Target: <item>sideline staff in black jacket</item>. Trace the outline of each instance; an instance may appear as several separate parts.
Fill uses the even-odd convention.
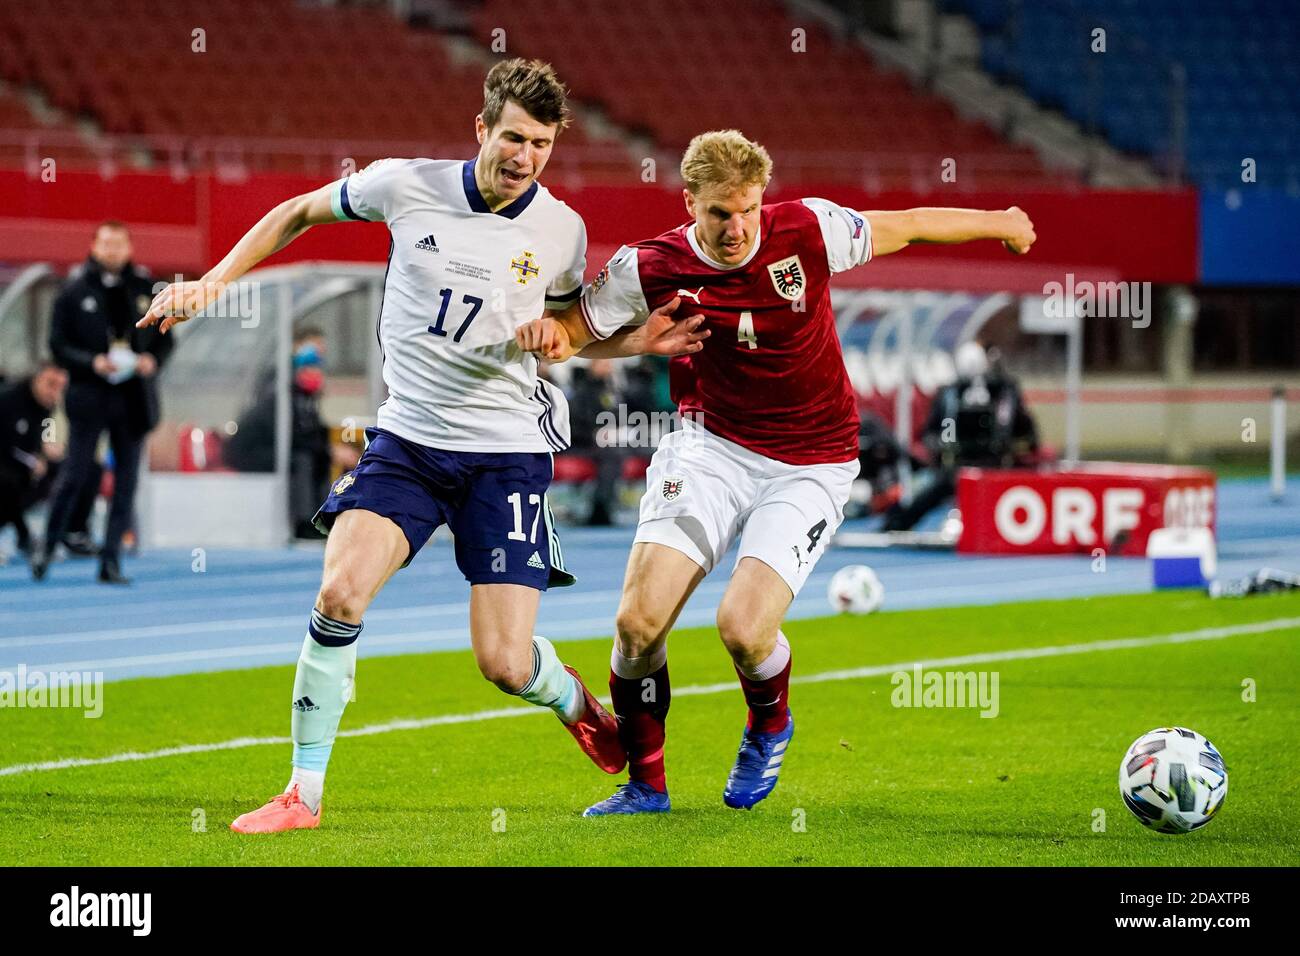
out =
[[[25,519],[25,512],[50,496],[62,467],[64,449],[60,443],[46,444],[47,427],[53,423],[56,407],[61,403],[68,381],[67,372],[51,361],[41,363],[32,375],[9,385],[0,385],[0,532],[10,522],[16,528],[18,549],[25,554],[32,553],[31,539]],[[68,530],[61,542],[71,557],[91,557],[99,554],[87,531],[102,475],[102,468],[95,462],[90,482],[76,503]]]
[[[99,581],[107,583],[130,583],[120,572],[120,542],[130,523],[144,437],[158,423],[160,412],[155,376],[171,351],[173,341],[153,328],[138,329],[134,326],[151,302],[153,281],[149,273],[131,262],[132,248],[129,232],[123,223],[107,220],[97,228],[87,261],[73,273],[54,304],[49,346],[55,361],[69,371],[70,382],[65,401],[70,433],[64,474],[54,495],[43,546],[32,553],[32,575],[39,581],[45,576],[52,546],[62,538],[75,503],[87,482],[93,479],[96,446],[102,433],[107,429],[114,460],[114,493],[100,562]]]
[[[50,362],[42,366],[32,376],[0,390],[0,532],[10,522],[16,527],[19,550],[30,553],[30,541],[23,514],[39,495],[39,491],[51,474],[51,463],[46,457],[42,440],[45,423],[50,420],[67,384],[67,374]]]

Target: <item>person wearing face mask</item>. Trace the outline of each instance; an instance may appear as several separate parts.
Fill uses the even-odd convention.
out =
[[[992,362],[982,344],[971,340],[957,347],[953,356],[957,379],[937,392],[930,406],[922,438],[932,457],[928,474],[909,503],[898,502],[886,512],[882,531],[903,531],[912,529],[927,514],[955,496],[960,467],[1011,468],[1038,451],[1037,424],[1027,408],[1017,381]]]
[[[292,437],[290,461],[290,504],[296,537],[319,540],[320,535],[312,523],[312,517],[328,492],[331,466],[335,452],[330,439],[329,429],[323,422],[320,410],[321,393],[324,385],[324,336],[318,329],[306,329],[301,332],[293,352],[292,415]],[[342,453],[351,452],[351,459],[342,463],[344,471],[356,465],[357,457],[353,449],[345,448]]]
[[[312,521],[320,501],[327,495],[332,464],[347,471],[357,464],[358,454],[351,446],[331,441],[328,427],[322,422],[320,400],[324,384],[325,337],[320,329],[308,326],[295,330],[292,357],[290,480],[290,508],[295,537],[312,540],[321,538]],[[240,417],[238,431],[227,441],[223,454],[224,463],[241,471],[270,472],[275,469],[275,377],[273,372],[264,379],[256,398]]]
[[[151,304],[153,280],[148,271],[132,262],[133,248],[127,226],[111,219],[97,226],[87,260],[74,270],[54,304],[49,343],[54,361],[68,372],[69,380],[65,403],[69,426],[66,463],[52,498],[44,543],[31,551],[32,576],[39,581],[45,578],[52,550],[67,531],[78,501],[96,476],[96,453],[100,438],[107,430],[114,461],[114,493],[99,564],[98,581],[113,584],[129,584],[120,567],[121,539],[131,523],[140,456],[146,434],[158,423],[160,413],[156,377],[174,344],[154,328],[136,328],[136,323]]]

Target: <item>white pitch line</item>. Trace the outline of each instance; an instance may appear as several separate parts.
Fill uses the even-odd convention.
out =
[[[1236,636],[1267,633],[1300,627],[1300,618],[1280,618],[1271,620],[1184,632],[1063,645],[1024,648],[823,672],[792,677],[791,683],[806,684],[869,678],[909,670],[918,664],[925,670],[979,663],[1040,658],[1223,639]],[[290,744],[289,737],[244,737],[216,743],[185,745],[144,752],[133,751],[97,758],[72,758],[0,767],[0,777],[35,772],[149,760],[172,756],[247,748],[256,746]],[[548,709],[537,707],[525,708],[511,707],[469,713],[396,720],[338,732],[338,737],[357,737],[446,725],[468,723],[546,713]],[[736,688],[735,681],[705,685],[692,685],[672,690],[675,696],[694,696],[733,692]]]

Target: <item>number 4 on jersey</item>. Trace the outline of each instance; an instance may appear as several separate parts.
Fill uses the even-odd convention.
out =
[[[749,349],[753,350],[758,348],[758,344],[751,311],[745,311],[740,314],[739,318],[738,333],[737,337],[739,342],[747,343]]]
[[[809,529],[807,533],[809,544],[806,552],[811,553],[817,545],[820,538],[827,526],[827,521],[823,519]]]

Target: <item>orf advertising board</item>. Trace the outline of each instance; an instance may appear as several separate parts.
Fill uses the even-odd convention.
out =
[[[1083,463],[1066,470],[1001,470],[961,468],[957,485],[957,506],[962,514],[963,531],[956,550],[966,553],[1008,554],[1092,553],[1098,548],[1108,554],[1143,556],[1150,532],[1163,527],[1215,527],[1215,478],[1213,472],[1187,467],[1115,463]]]

